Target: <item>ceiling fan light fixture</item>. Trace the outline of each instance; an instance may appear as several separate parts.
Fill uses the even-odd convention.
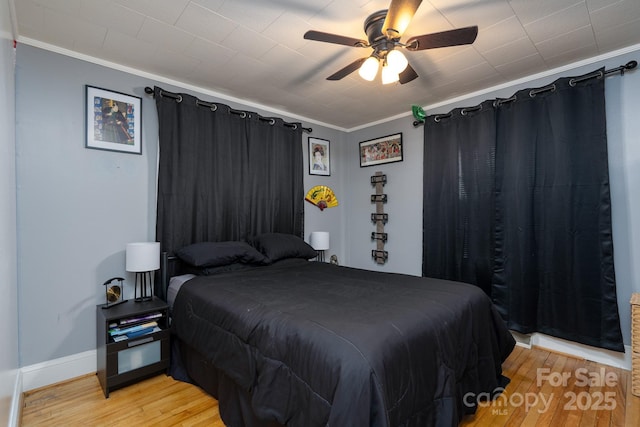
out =
[[[387,65],[385,65],[382,69],[382,83],[384,84],[388,84],[393,83],[399,81],[399,73],[396,72]]]
[[[471,26],[410,37],[404,44],[400,41],[423,0],[391,0],[388,8],[373,13],[364,20],[364,31],[367,36],[366,40],[318,31],[307,31],[304,35],[304,39],[336,44],[351,47],[372,49],[371,58],[361,57],[329,76],[327,80],[339,80],[358,70],[362,78],[369,81],[373,81],[378,73],[378,69],[382,66],[383,70],[382,81],[386,84],[398,81],[402,85],[417,79],[418,75],[401,51],[405,49],[415,51],[472,44],[476,39],[478,32],[478,26]]]
[[[398,50],[391,50],[387,55],[386,59],[387,65],[390,69],[392,69],[395,73],[399,74],[405,70],[408,65],[408,60],[402,52]]]
[[[379,63],[378,58],[371,56],[365,60],[359,69],[359,75],[364,79],[368,81],[373,81],[378,73]]]

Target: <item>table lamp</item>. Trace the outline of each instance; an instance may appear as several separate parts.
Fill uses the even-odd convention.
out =
[[[139,302],[152,300],[153,296],[153,285],[151,273],[160,268],[160,242],[139,242],[137,243],[129,243],[126,247],[126,271],[132,272],[136,273],[134,301]]]
[[[316,250],[318,255],[316,259],[321,262],[325,261],[324,255],[324,251],[329,249],[330,236],[330,232],[320,231],[316,231],[311,233],[310,238],[310,245]]]

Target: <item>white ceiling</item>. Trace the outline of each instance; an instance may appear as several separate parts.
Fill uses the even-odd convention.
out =
[[[367,83],[355,72],[340,81],[327,81],[326,77],[355,60],[369,55],[371,50],[305,40],[302,35],[309,29],[365,39],[363,24],[369,14],[388,7],[391,0],[12,0],[15,4],[19,42],[43,46],[51,45],[182,82],[231,99],[241,99],[298,117],[342,129],[351,129],[410,111],[412,104],[425,106],[640,43],[640,0],[423,0],[403,38],[478,24],[479,33],[474,45],[451,47],[405,53],[420,78],[406,84],[382,85],[379,80]]]

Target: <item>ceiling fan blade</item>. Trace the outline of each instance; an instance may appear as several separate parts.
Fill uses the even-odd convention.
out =
[[[478,30],[478,26],[472,26],[452,30],[412,37],[406,42],[406,49],[414,51],[460,45],[470,44],[474,42],[477,36]]]
[[[310,30],[304,34],[304,39],[325,42],[354,47],[368,47],[368,43],[366,41],[359,39],[343,36],[328,33]]]
[[[358,69],[367,58],[366,56],[365,58],[361,58],[355,61],[333,74],[326,79],[328,80],[339,80],[345,77],[353,72]]]
[[[398,38],[402,36],[416,12],[422,1],[423,0],[392,0],[387,13],[382,29],[382,34],[390,37],[391,38]]]
[[[404,84],[412,81],[418,77],[418,75],[415,70],[410,66],[412,65],[407,65],[407,66],[404,71],[399,74],[399,82],[400,84]]]

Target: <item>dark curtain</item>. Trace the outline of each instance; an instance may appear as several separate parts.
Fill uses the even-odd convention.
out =
[[[604,89],[604,79],[588,79],[571,87],[569,83],[570,78],[563,78],[539,93],[528,89],[515,93],[515,101],[506,102],[495,109],[495,123],[487,126],[494,139],[495,155],[493,197],[487,196],[478,216],[490,215],[492,225],[492,277],[489,294],[509,327],[522,333],[539,332],[582,343],[624,352],[618,313],[615,282],[608,169]],[[429,120],[425,132],[425,249],[430,243],[430,230],[450,226],[451,219],[431,216],[427,227],[427,205],[433,202],[429,198],[427,160],[436,142],[430,140],[436,133],[427,128],[437,126]],[[459,177],[473,172],[460,161]],[[448,278],[469,282],[463,271]],[[466,203],[457,202],[457,208],[447,208],[446,213],[465,208]],[[464,117],[454,111],[452,116],[462,121],[471,120],[471,115]],[[453,251],[453,258],[464,258],[464,251]],[[484,139],[485,135],[477,134],[477,138]],[[425,275],[432,273],[425,267]]]
[[[493,192],[495,149],[495,112],[490,100],[473,109],[457,109],[442,118],[430,117],[425,126],[423,236],[423,276],[460,281],[477,285],[489,295],[491,286],[493,266]]]
[[[161,95],[161,88],[155,87],[155,94],[159,126],[159,163],[156,238],[161,244],[162,251],[173,252],[188,244],[206,241],[244,240],[264,232],[280,232],[303,236],[303,159],[301,125],[287,126],[281,119],[263,120],[255,113],[240,114],[223,104],[217,104],[215,110],[198,105],[195,97],[180,93],[181,101]]]

